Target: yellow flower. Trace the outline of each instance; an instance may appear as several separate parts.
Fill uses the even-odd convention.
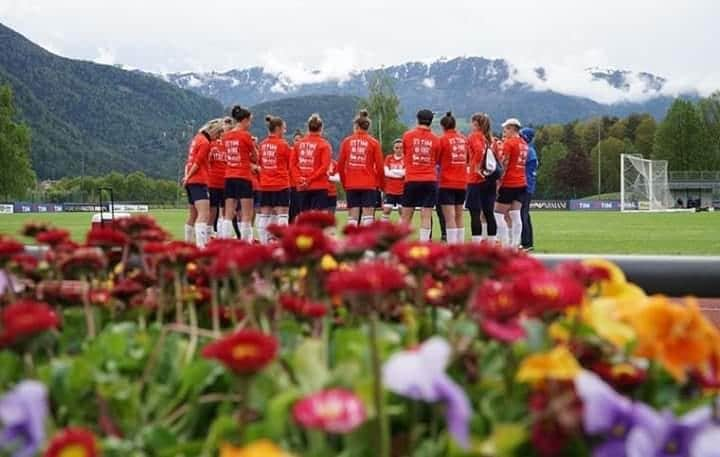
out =
[[[548,328],[548,334],[554,342],[564,343],[570,340],[570,333],[567,327],[564,323],[559,321],[554,321]]]
[[[301,250],[301,251],[305,251],[309,250],[313,247],[314,243],[314,239],[310,236],[304,235],[299,235],[295,240],[297,248]]]
[[[614,345],[618,348],[624,348],[627,344],[635,339],[635,333],[632,327],[623,321],[623,312],[620,310],[625,301],[611,298],[598,298],[587,304],[581,310],[583,321],[592,328],[594,329],[597,334]]]
[[[695,300],[687,299],[685,305],[673,303],[663,296],[650,297],[647,304],[628,316],[629,321],[637,333],[637,342],[636,353],[640,356],[658,360],[668,372],[679,381],[684,381],[688,370],[701,367],[714,355],[720,345],[720,331],[704,317]]]
[[[243,448],[238,448],[226,443],[221,446],[220,451],[220,457],[293,457],[284,451],[269,440],[260,440],[254,442]]]
[[[618,266],[611,262],[601,259],[590,259],[583,262],[587,266],[602,268],[608,271],[609,275],[609,279],[600,281],[597,292],[601,297],[614,297],[620,299],[643,301],[646,297],[645,293],[637,286],[628,282],[624,273]]]
[[[575,358],[565,346],[557,346],[549,352],[531,355],[525,358],[520,365],[516,378],[520,382],[525,382],[534,384],[547,379],[556,380],[572,380],[581,371],[581,367]]]
[[[339,264],[331,255],[327,254],[322,257],[321,262],[321,264],[320,262],[321,268],[325,271],[333,271],[337,269],[338,269]]]

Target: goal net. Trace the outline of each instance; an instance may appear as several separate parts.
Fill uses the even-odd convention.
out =
[[[621,154],[621,211],[660,211],[672,209],[672,199],[668,182],[668,162],[664,160],[648,160],[636,155]]]

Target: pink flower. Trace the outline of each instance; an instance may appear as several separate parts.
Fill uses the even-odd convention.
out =
[[[367,417],[365,408],[359,397],[352,392],[344,389],[328,389],[308,396],[296,402],[293,408],[293,416],[298,423],[307,428],[319,429],[329,433],[342,434],[351,432],[363,423]]]

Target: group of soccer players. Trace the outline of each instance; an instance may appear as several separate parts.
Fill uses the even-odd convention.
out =
[[[361,110],[353,120],[353,133],[342,141],[337,159],[333,160],[332,147],[323,136],[323,120],[315,113],[308,120],[306,133],[295,131],[291,146],[285,139],[287,127],[282,118],[266,115],[267,135],[262,141],[250,135],[253,114],[244,107],[234,106],[229,117],[210,121],[202,127],[191,142],[182,183],[187,193],[190,211],[185,227],[185,239],[203,247],[213,235],[222,238],[236,237],[253,242],[256,229],[258,242],[267,243],[270,238],[266,228],[271,224],[286,225],[300,212],[311,210],[335,211],[337,204],[337,186],[342,185],[346,194],[349,225],[372,224],[378,207],[382,207],[382,219],[388,220],[393,209],[399,210],[401,222],[410,224],[417,208],[421,209],[419,240],[430,240],[433,209],[438,206],[448,244],[465,242],[464,209],[470,212],[472,241],[496,241],[509,246],[520,247],[523,222],[521,207],[528,202],[526,168],[529,138],[517,119],[509,119],[503,123],[503,139],[493,138],[490,117],[483,113],[472,115],[472,132],[467,136],[457,131],[455,118],[450,111],[440,120],[442,135],[436,136],[430,128],[435,114],[428,109],[417,112],[417,125],[394,142],[392,152],[385,157],[381,145],[370,133],[371,121],[367,111]],[[385,198],[381,205],[381,191]]]

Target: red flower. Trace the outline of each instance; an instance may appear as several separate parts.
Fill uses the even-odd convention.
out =
[[[239,273],[246,274],[255,271],[261,267],[272,262],[273,258],[272,251],[270,247],[266,245],[254,244],[237,244],[228,249],[224,249],[215,255],[213,260],[208,269],[208,274],[214,278],[226,278],[235,273]]]
[[[0,314],[0,320],[2,331],[0,335],[0,340],[5,344],[11,344],[20,339],[55,328],[59,325],[59,319],[55,312],[46,303],[29,300],[22,300],[11,304],[4,308]]]
[[[37,278],[37,270],[39,263],[38,258],[30,254],[22,253],[12,256],[9,263],[10,268],[28,277]]]
[[[123,232],[110,227],[94,227],[87,234],[86,243],[88,246],[105,247],[116,247],[125,245],[128,241],[127,235]]]
[[[219,360],[228,368],[238,374],[248,374],[257,372],[274,360],[278,350],[278,342],[275,337],[252,329],[243,329],[205,346],[202,351],[202,357]]]
[[[4,265],[10,258],[16,255],[23,253],[26,250],[23,244],[13,239],[8,237],[4,237],[0,235],[0,266]]]
[[[581,262],[572,261],[560,264],[556,269],[557,273],[571,277],[582,283],[587,287],[602,280],[610,280],[610,271],[607,269],[600,266],[591,265],[587,265]]]
[[[38,296],[43,299],[53,301],[58,301],[63,303],[76,304],[81,303],[84,294],[88,286],[86,282],[82,281],[64,280],[44,280],[37,287]]]
[[[126,218],[119,218],[114,221],[114,226],[118,229],[133,237],[145,230],[149,230],[158,229],[157,223],[155,221],[151,216],[141,214],[137,214]]]
[[[478,289],[471,303],[470,312],[479,323],[481,328],[486,335],[494,339],[505,342],[512,342],[524,338],[526,334],[524,329],[519,322],[519,316],[522,310],[522,304],[516,300],[511,284],[487,279]]]
[[[343,251],[348,252],[364,252],[364,250],[369,250],[384,251],[388,249],[395,243],[407,237],[412,231],[406,224],[397,224],[385,221],[376,221],[369,225],[352,226],[350,225],[346,226],[344,230],[345,238],[343,246]]]
[[[158,305],[158,293],[157,289],[153,288],[148,288],[142,293],[137,294],[133,296],[130,300],[130,305],[132,308],[141,309],[147,311],[152,311],[157,309]]]
[[[118,281],[114,286],[112,290],[112,295],[117,298],[121,300],[125,301],[145,290],[145,287],[139,282],[129,278],[125,278]]]
[[[563,455],[563,451],[568,444],[570,439],[569,434],[555,421],[551,419],[537,421],[532,425],[531,434],[531,441],[533,448],[540,457],[554,457]]]
[[[583,300],[585,291],[581,283],[570,277],[551,272],[534,272],[516,278],[513,287],[516,299],[524,305],[526,313],[532,316],[538,316],[549,311],[556,311],[581,304]]]
[[[496,243],[483,242],[479,243],[466,243],[449,245],[452,266],[455,268],[465,269],[469,268],[491,270],[500,264],[507,261],[514,252],[504,248]]]
[[[647,377],[647,371],[633,365],[626,363],[614,365],[603,361],[599,361],[589,366],[590,370],[594,372],[609,384],[618,390],[625,391],[638,386],[646,381]]]
[[[317,227],[306,225],[292,225],[287,227],[282,236],[281,245],[284,251],[286,257],[289,262],[295,262],[318,259],[330,251],[329,242],[321,229]]]
[[[389,293],[404,289],[407,285],[405,275],[396,267],[388,263],[380,261],[374,262],[366,262],[357,264],[352,270],[341,270],[332,272],[329,276],[327,281],[326,288],[331,295],[339,294],[340,295],[380,295]]]
[[[351,432],[363,423],[367,417],[364,405],[358,396],[352,392],[344,389],[328,389],[305,397],[293,405],[293,416],[298,423],[307,428],[319,429],[329,433],[342,434]]]
[[[94,289],[90,290],[89,295],[89,299],[90,303],[95,304],[93,305],[103,306],[108,304],[110,300],[111,296],[111,291],[105,289],[101,289],[97,288],[99,289]]]
[[[63,273],[65,277],[77,277],[84,274],[92,275],[106,268],[108,263],[107,258],[99,248],[93,247],[76,248],[72,253],[63,257],[59,264],[60,269]]]
[[[46,231],[50,229],[50,225],[48,222],[40,221],[30,221],[24,225],[20,233],[24,236],[34,238],[40,233]]]
[[[410,269],[426,271],[442,270],[449,259],[449,255],[450,251],[448,245],[430,242],[408,241],[402,241],[393,245],[392,252],[398,259],[402,263]]]
[[[532,256],[514,254],[510,257],[509,257],[496,268],[494,273],[494,277],[504,280],[509,280],[516,276],[530,274],[536,272],[542,272],[546,270],[544,264]]]
[[[44,454],[44,457],[63,457],[67,456],[78,457],[97,457],[99,452],[95,437],[90,431],[77,427],[64,429],[54,436]]]
[[[325,304],[317,302],[313,302],[306,298],[289,295],[281,295],[279,298],[279,302],[284,310],[291,312],[301,317],[316,318],[322,317],[327,313],[328,309]]]
[[[168,264],[173,267],[182,267],[194,260],[198,257],[199,252],[196,246],[182,241],[172,241],[167,243],[155,242],[148,242],[143,245],[143,250],[146,254],[154,256],[158,262]]]
[[[44,231],[37,234],[36,240],[39,244],[43,244],[51,246],[57,246],[69,240],[70,234],[67,230],[59,229],[49,229]]]
[[[312,210],[310,211],[305,211],[297,215],[294,222],[294,225],[308,225],[323,229],[336,226],[336,219],[334,214],[324,211]]]
[[[161,229],[157,228],[150,229],[146,229],[139,232],[135,238],[139,241],[146,242],[161,242],[168,241],[169,237],[168,233]]]
[[[232,306],[226,306],[220,306],[218,310],[221,319],[226,322],[231,322],[233,319],[233,313],[235,316],[235,320],[240,321],[245,318],[245,313],[243,309]],[[213,313],[213,307],[208,307],[204,309],[207,309],[208,315],[212,317]]]

